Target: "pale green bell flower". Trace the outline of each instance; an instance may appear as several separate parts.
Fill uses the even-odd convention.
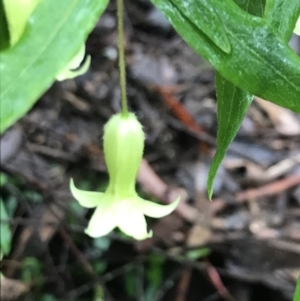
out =
[[[83,207],[90,208],[97,207],[91,219],[85,232],[92,237],[99,237],[107,234],[117,227],[126,234],[138,240],[141,240],[152,236],[152,231],[148,232],[145,215],[156,218],[160,218],[169,214],[175,209],[179,202],[179,198],[169,205],[162,205],[151,202],[139,197],[135,189],[135,184],[136,178],[142,158],[144,145],[144,134],[142,126],[133,113],[129,113],[124,116],[120,113],[111,117],[105,126],[104,131],[104,153],[109,175],[109,185],[104,193],[79,190],[75,186],[72,179],[70,185],[72,194]]]
[[[294,30],[294,33],[300,36],[300,15],[299,17]]]

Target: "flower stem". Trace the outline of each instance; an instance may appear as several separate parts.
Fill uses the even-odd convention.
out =
[[[120,80],[121,100],[121,107],[123,117],[128,115],[128,109],[126,91],[126,73],[125,66],[124,45],[124,31],[123,24],[124,20],[123,13],[123,0],[117,0],[117,8],[118,30],[118,41],[119,63]]]

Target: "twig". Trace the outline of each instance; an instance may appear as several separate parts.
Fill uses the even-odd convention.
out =
[[[85,271],[90,275],[93,280],[97,280],[97,282],[101,282],[99,278],[95,273],[92,267],[80,250],[78,249],[66,231],[62,228],[60,228],[58,232],[70,248],[70,249],[76,258],[78,258],[79,261],[82,265]]]
[[[195,133],[198,134],[206,134],[206,133],[202,127],[195,121],[193,117],[180,103],[172,94],[171,90],[162,86],[157,86],[155,89],[165,102],[172,112],[190,131]],[[199,147],[205,154],[209,155],[211,152],[211,148],[209,144],[203,141],[200,141]]]
[[[296,174],[288,177],[284,179],[276,181],[254,189],[250,189],[240,192],[235,195],[234,199],[236,203],[242,203],[248,200],[253,201],[259,198],[278,194],[290,188],[300,184],[300,174]],[[221,198],[213,199],[212,205],[212,209],[215,214],[220,211],[230,204]]]
[[[187,197],[187,193],[183,189],[179,189],[171,188],[164,182],[162,180],[154,171],[147,161],[143,158],[140,168],[137,180],[141,185],[144,191],[152,195],[162,201],[166,203],[170,203],[174,201],[178,196],[180,196],[181,201],[176,209],[177,213],[186,220],[192,222],[197,218],[198,214],[197,210],[186,203]]]
[[[192,268],[188,267],[184,269],[184,270],[179,281],[179,283],[177,291],[177,295],[175,301],[186,301],[187,292],[189,287],[191,275],[191,269]]]
[[[212,283],[220,295],[221,296],[226,300],[229,301],[236,301],[232,295],[229,292],[223,283],[221,278],[219,274],[212,264],[208,261],[206,262],[207,268],[207,273]]]

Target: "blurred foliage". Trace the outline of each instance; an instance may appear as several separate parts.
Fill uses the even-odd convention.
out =
[[[0,229],[0,258],[1,260],[4,255],[8,255],[10,251],[11,247],[12,235],[10,227],[8,222],[9,220],[9,216],[3,202],[2,198],[0,198],[0,216],[1,220]]]
[[[26,190],[22,193],[23,195],[29,202],[36,203],[42,203],[44,200],[43,196],[39,193],[36,191],[30,190]]]
[[[29,283],[33,281],[38,281],[38,280],[43,278],[42,272],[43,270],[43,265],[37,258],[31,257],[26,257],[22,262],[22,267],[21,276],[22,280]]]
[[[102,301],[106,300],[104,298],[104,292],[102,287],[98,285],[97,287],[96,285],[95,292],[94,296],[93,301]]]
[[[231,0],[204,0],[200,1],[188,0],[151,0],[161,10],[179,34],[196,52],[210,63],[217,70],[216,91],[217,89],[218,122],[217,151],[213,160],[208,177],[208,194],[211,199],[213,192],[213,183],[218,169],[225,155],[227,148],[237,134],[246,113],[252,101],[254,95],[261,97],[283,107],[288,108],[300,114],[299,89],[300,73],[300,59],[296,52],[289,47],[288,43],[300,13],[300,0],[275,0],[271,1],[259,0],[244,1],[236,0],[237,4]],[[205,25],[213,20],[211,26]]]
[[[166,258],[159,255],[154,254],[150,254],[148,257],[148,267],[146,271],[147,280],[148,280],[151,285],[155,288],[159,288],[162,283],[163,279],[163,267],[166,261]]]
[[[205,258],[210,255],[211,250],[208,248],[197,248],[199,249],[188,250],[186,253],[186,257],[189,259],[194,260],[198,260],[204,258]]]
[[[136,300],[138,295],[138,291],[141,291],[141,285],[146,287],[142,287],[143,295],[143,301],[148,301],[155,300],[157,296],[157,292],[162,285],[164,277],[164,267],[166,260],[166,258],[160,255],[154,254],[149,254],[147,257],[145,262],[138,263],[129,271],[124,275],[125,279],[125,286],[127,295],[132,298]],[[143,276],[142,278],[139,272],[139,267],[143,272]]]
[[[299,275],[296,288],[295,291],[294,297],[293,301],[300,301],[300,275]]]
[[[59,300],[52,295],[46,294],[45,294],[37,301],[57,301]]]
[[[2,172],[0,172],[0,187],[4,185],[8,182],[8,178],[6,174]]]

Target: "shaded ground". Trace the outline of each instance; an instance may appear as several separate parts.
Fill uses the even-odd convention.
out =
[[[154,234],[154,238],[141,242],[132,241],[117,231],[107,237],[93,240],[86,236],[83,231],[92,212],[81,208],[73,199],[69,191],[69,180],[72,176],[81,188],[98,190],[105,189],[107,179],[101,146],[102,126],[112,114],[119,110],[119,98],[116,41],[116,23],[114,6],[110,6],[87,41],[87,51],[92,57],[92,65],[88,73],[76,79],[54,84],[27,116],[10,129],[1,140],[1,170],[8,175],[8,180],[1,190],[1,194],[12,215],[10,222],[13,233],[13,247],[11,253],[2,261],[2,269],[8,280],[2,283],[2,293],[8,299],[47,301],[56,300],[154,300],[197,301],[227,300],[246,301],[291,301],[300,265],[300,117],[295,114],[258,99],[252,105],[236,139],[232,144],[216,179],[214,201],[209,203],[206,194],[206,181],[208,168],[214,151],[217,126],[213,70],[186,45],[165,20],[147,1],[128,1],[126,24],[126,52],[128,71],[128,95],[130,106],[137,114],[144,126],[147,136],[145,154],[138,180],[140,193],[164,203],[170,202],[180,193],[183,202],[175,213],[163,219],[150,221]]]

